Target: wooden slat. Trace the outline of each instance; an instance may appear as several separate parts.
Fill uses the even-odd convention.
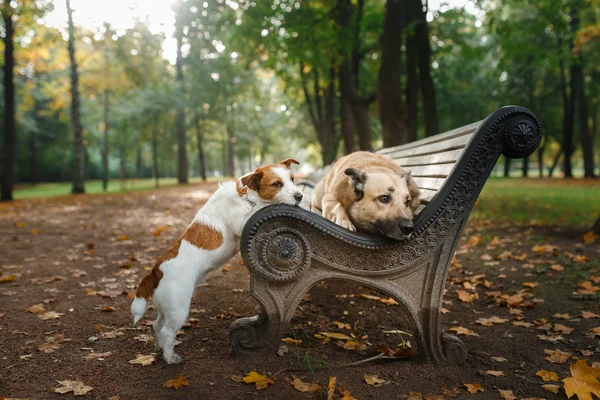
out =
[[[446,164],[442,164],[423,166],[419,166],[406,168],[412,172],[412,176],[417,177],[424,177],[445,178],[451,171],[454,166],[454,163],[450,163]]]
[[[386,153],[387,156],[393,159],[425,155],[439,153],[464,148],[472,136],[473,135],[465,135],[456,137],[449,140],[434,143],[423,146],[407,149],[398,150],[393,152]]]
[[[421,194],[420,195],[422,202],[429,202],[437,192],[437,190],[422,189],[420,190]]]
[[[441,163],[445,163],[454,162],[458,160],[464,149],[458,149],[439,153],[431,154],[423,156],[417,156],[398,158],[394,158],[394,161],[398,164],[403,167],[419,166],[426,165],[433,165]]]
[[[426,145],[430,145],[434,143],[441,142],[462,136],[472,134],[482,121],[479,121],[474,123],[443,133],[425,138],[420,140],[403,145],[378,150],[377,153],[386,154],[397,152],[419,147]]]
[[[438,190],[443,184],[445,182],[446,178],[439,178],[419,177],[413,177],[418,186],[422,189]]]

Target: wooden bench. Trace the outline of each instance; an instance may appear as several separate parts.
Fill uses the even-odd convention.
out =
[[[231,325],[229,337],[234,354],[249,353],[261,349],[276,350],[301,299],[314,284],[326,279],[347,279],[372,287],[394,298],[408,317],[403,326],[411,328],[419,355],[424,359],[435,362],[460,361],[466,359],[467,351],[462,341],[441,328],[440,311],[447,274],[458,240],[482,188],[501,154],[513,158],[526,157],[537,148],[541,140],[541,125],[532,112],[522,107],[508,106],[497,110],[481,121],[444,133],[401,146],[378,150],[411,171],[423,194],[423,206],[414,221],[415,231],[410,240],[400,241],[351,232],[306,209],[284,205],[269,206],[253,215],[245,226],[241,242],[241,255],[251,275],[251,294],[260,304],[259,315],[239,319]],[[310,184],[305,189],[310,193]]]

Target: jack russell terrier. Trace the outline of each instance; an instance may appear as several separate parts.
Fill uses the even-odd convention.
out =
[[[195,286],[203,276],[222,265],[239,251],[240,239],[244,225],[252,214],[268,205],[278,203],[297,205],[301,202],[303,195],[295,185],[290,165],[299,163],[292,159],[287,159],[277,164],[263,166],[233,182],[223,183],[198,212],[192,222],[178,239],[158,260],[151,271],[142,279],[131,307],[135,325],[146,312],[147,304],[151,297],[157,312],[157,318],[153,324],[155,335],[155,348],[157,352],[162,350],[164,359],[169,365],[181,362],[182,358],[173,352],[176,333],[183,325],[187,318]]]

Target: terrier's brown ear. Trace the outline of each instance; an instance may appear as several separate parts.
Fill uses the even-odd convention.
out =
[[[246,186],[251,189],[255,191],[257,191],[260,187],[260,182],[263,176],[263,171],[257,170],[251,174],[245,176],[241,178],[241,181],[242,185]]]
[[[290,165],[293,164],[300,164],[299,162],[293,159],[289,158],[279,162],[278,164],[285,166],[288,169],[290,169]]]

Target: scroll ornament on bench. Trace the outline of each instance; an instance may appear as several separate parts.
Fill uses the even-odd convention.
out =
[[[242,257],[251,274],[251,294],[260,304],[259,314],[253,317],[238,319],[230,327],[230,343],[235,354],[250,353],[260,349],[275,351],[298,305],[311,286],[325,279],[343,279],[355,281],[383,292],[395,299],[406,318],[398,322],[404,330],[411,329],[420,357],[433,362],[463,361],[467,355],[467,349],[461,340],[441,328],[440,311],[447,274],[458,240],[478,196],[500,155],[511,157],[523,157],[532,153],[541,142],[541,127],[535,115],[523,107],[509,106],[497,110],[481,122],[422,140],[422,150],[418,142],[380,151],[392,158],[397,154],[427,153],[428,149],[437,148],[452,154],[458,154],[446,179],[424,179],[441,183],[427,205],[414,220],[414,235],[408,240],[400,241],[350,232],[314,213],[300,208],[280,205],[265,208],[251,217],[244,229],[241,244]]]

